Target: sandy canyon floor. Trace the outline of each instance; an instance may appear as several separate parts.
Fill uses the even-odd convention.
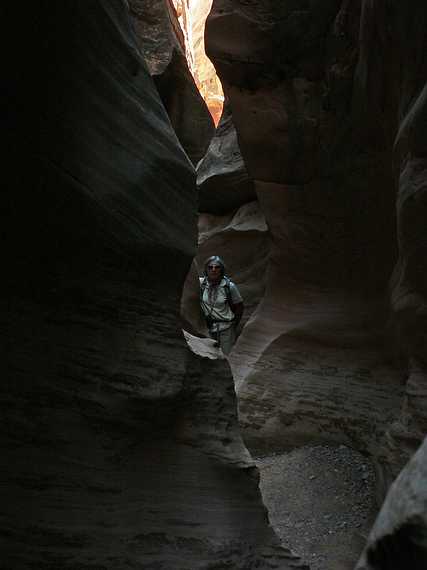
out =
[[[264,501],[268,509],[271,523],[284,544],[299,554],[304,561],[310,565],[311,570],[352,570],[362,549],[376,513],[374,497],[374,471],[368,460],[354,450],[342,445],[337,447],[327,446],[304,447],[288,453],[255,458],[261,475],[260,485]]]

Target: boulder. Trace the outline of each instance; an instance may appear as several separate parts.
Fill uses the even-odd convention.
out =
[[[391,486],[380,512],[368,538],[367,544],[356,568],[358,570],[387,570],[391,568],[398,570],[409,568],[416,570],[423,570],[427,564],[427,439],[424,442]]]

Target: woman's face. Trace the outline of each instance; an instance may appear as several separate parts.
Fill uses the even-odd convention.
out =
[[[215,282],[220,280],[221,276],[221,266],[217,264],[213,263],[209,263],[207,266],[207,272],[208,280],[212,282]]]

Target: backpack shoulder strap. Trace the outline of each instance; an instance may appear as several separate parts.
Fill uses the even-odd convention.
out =
[[[200,283],[200,296],[201,302],[203,299],[203,295],[207,285],[206,280],[207,282],[207,278],[205,276]]]
[[[231,308],[233,305],[232,297],[231,292],[231,283],[230,279],[226,276],[224,276],[225,283],[224,288],[226,295],[228,304],[229,304]]]

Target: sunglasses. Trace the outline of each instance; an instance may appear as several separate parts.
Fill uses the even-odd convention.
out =
[[[207,268],[209,270],[220,269],[220,266],[218,265],[208,265]]]

